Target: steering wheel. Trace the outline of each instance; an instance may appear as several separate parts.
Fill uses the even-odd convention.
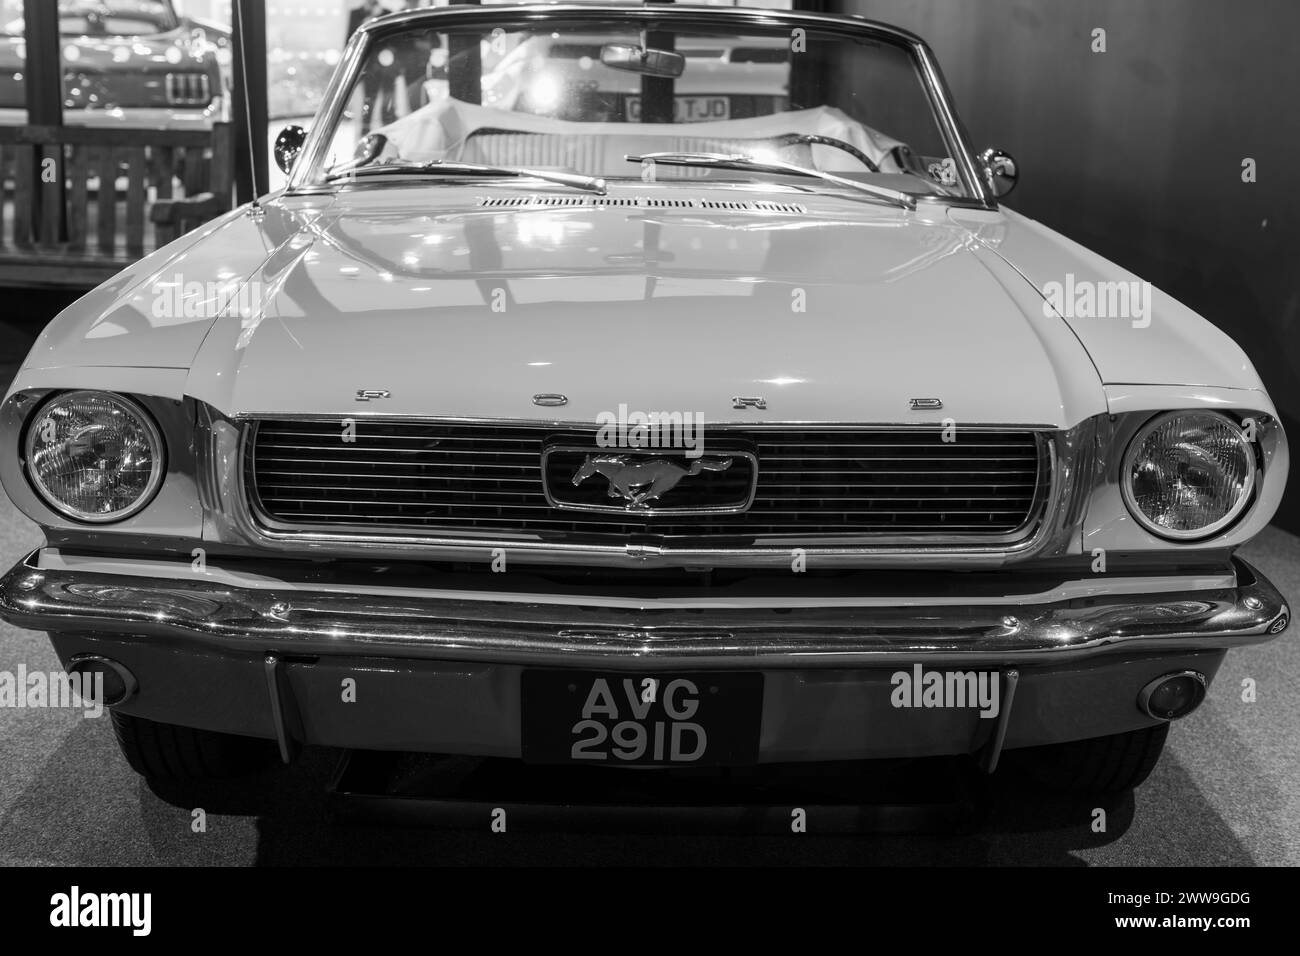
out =
[[[866,166],[872,173],[879,173],[880,169],[874,161],[857,147],[847,142],[834,137],[818,134],[792,134],[784,134],[776,139],[783,145],[801,144],[812,145],[825,145],[839,149],[849,154]]]

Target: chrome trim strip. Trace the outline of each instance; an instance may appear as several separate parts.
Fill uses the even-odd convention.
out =
[[[230,416],[230,421],[243,425],[266,419],[305,422],[320,422],[337,423],[345,418],[383,422],[428,422],[440,424],[472,424],[492,426],[574,429],[597,429],[599,424],[590,420],[437,416],[413,413],[391,413],[349,409],[346,413],[332,414],[315,413],[245,412]],[[809,427],[828,430],[887,431],[901,428],[921,430],[929,428],[939,433],[949,426],[959,431],[1003,431],[1048,432],[1058,430],[1058,426],[1047,424],[1006,423],[1002,424],[953,422],[950,426],[938,422],[908,421],[857,423],[846,421],[788,420],[765,421],[740,418],[727,421],[709,421],[708,428],[772,429],[776,430]]]
[[[1212,650],[1268,641],[1270,627],[1290,614],[1277,589],[1255,571],[1250,583],[1206,593],[1101,598],[1092,601],[974,608],[960,602],[920,614],[914,608],[809,609],[795,617],[768,609],[727,609],[716,612],[596,609],[576,601],[568,606],[508,605],[490,601],[417,600],[410,597],[279,591],[275,588],[233,588],[196,579],[136,578],[108,574],[55,572],[34,567],[34,553],[0,578],[0,617],[16,626],[61,633],[112,633],[195,643],[247,654],[364,655],[463,661],[638,668],[646,665],[742,669],[781,667],[851,667],[919,660],[1000,666],[1053,662],[1114,652]]]
[[[258,572],[263,562],[234,560],[228,566],[209,562],[201,573],[201,580],[217,587],[258,589],[273,588],[290,596],[295,592],[372,596],[381,599],[397,594],[416,600],[485,601],[501,604],[573,606],[576,598],[570,589],[557,588],[544,578],[521,572],[510,575],[511,588],[446,586],[435,573],[427,577],[427,586],[392,586],[383,572],[374,575],[375,583],[335,583],[321,579],[305,568],[302,580]],[[675,593],[671,596],[629,595],[626,588],[612,587],[609,591],[587,590],[581,594],[581,606],[625,610],[799,610],[811,608],[912,608],[919,614],[952,604],[951,594],[901,596],[895,593],[856,594],[852,592],[827,594],[824,589],[804,586],[807,579],[791,574],[788,589],[761,593],[711,590],[699,595]],[[1233,588],[1237,580],[1231,568],[1194,574],[1119,576],[1112,574],[1065,580],[1043,591],[1024,586],[1020,577],[1006,574],[997,594],[973,588],[961,598],[965,606],[1038,605],[1130,595],[1187,594]],[[35,552],[29,563],[36,570],[72,574],[103,574],[142,579],[175,578],[189,566],[189,557],[172,559],[86,554],[48,547]]]

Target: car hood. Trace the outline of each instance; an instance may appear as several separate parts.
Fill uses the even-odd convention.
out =
[[[273,252],[206,336],[189,376],[187,392],[231,414],[371,414],[588,421],[617,410],[693,412],[708,421],[982,422],[1066,425],[1105,409],[1100,381],[1078,340],[1058,318],[1045,318],[1034,290],[934,202],[912,213],[879,204],[792,191],[774,205],[771,190],[615,187],[607,203],[573,192],[542,199],[495,186],[487,190],[421,185],[346,190],[322,210],[319,200],[284,199],[267,209]],[[534,395],[564,394],[566,407],[537,407]],[[736,396],[763,399],[767,408],[733,408]],[[917,398],[940,400],[943,409],[912,410]],[[359,403],[359,389],[385,394]]]
[[[955,211],[951,218],[971,228],[973,236],[1020,274],[1048,302],[1047,313],[1061,316],[1085,346],[1106,385],[1148,384],[1262,389],[1262,382],[1245,353],[1231,337],[1166,293],[1110,261],[1049,228],[1012,211]]]

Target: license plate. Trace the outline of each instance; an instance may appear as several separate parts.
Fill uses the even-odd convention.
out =
[[[753,764],[757,758],[763,683],[760,673],[603,674],[588,672],[528,670],[522,674],[521,695],[523,757],[527,762],[605,765],[730,766]]]
[[[725,96],[675,96],[674,101],[674,122],[679,123],[702,122],[726,120],[730,119],[730,99]],[[626,101],[627,121],[632,122],[641,122],[641,98],[637,96],[629,96]]]

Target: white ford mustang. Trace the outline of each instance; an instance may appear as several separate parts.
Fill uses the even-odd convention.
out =
[[[216,776],[307,745],[495,756],[547,763],[674,767],[966,754],[992,772],[1005,754],[1057,785],[1105,790],[1135,786],[1154,766],[1171,721],[1196,709],[1228,648],[1270,639],[1289,624],[1285,599],[1234,552],[1271,520],[1287,477],[1287,445],[1273,405],[1245,355],[1215,327],[1127,272],[999,204],[1018,174],[1012,157],[968,144],[929,49],[912,34],[859,18],[721,8],[587,5],[421,9],[370,20],[352,41],[311,131],[286,130],[277,146],[289,186],[155,252],[69,308],[42,334],[0,408],[0,480],[49,540],[0,581],[0,615],[49,634],[66,667],[102,682],[127,759],[147,777]],[[425,101],[382,129],[361,124],[366,89],[395,70],[426,78]]]

